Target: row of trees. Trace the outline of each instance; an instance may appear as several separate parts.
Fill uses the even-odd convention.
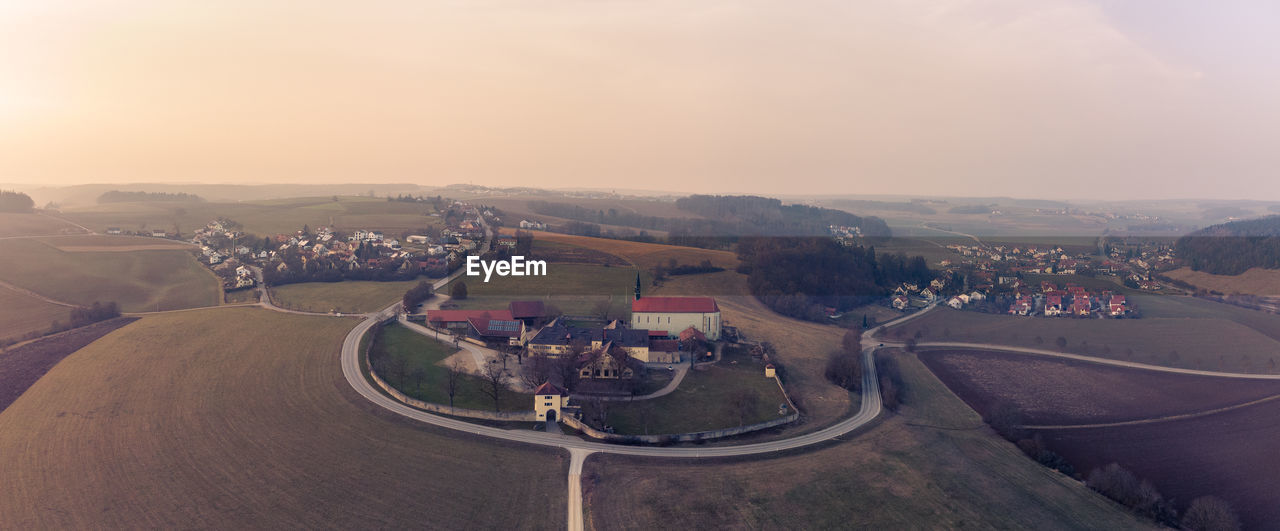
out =
[[[406,291],[402,299],[403,309],[407,312],[411,312],[419,305],[434,295],[434,288],[430,282],[424,281],[420,281],[416,286]]]
[[[116,190],[112,190],[103,193],[96,199],[99,204],[107,203],[130,202],[163,201],[204,202],[203,198],[197,195],[188,193],[176,192],[171,193],[167,192],[123,191]]]

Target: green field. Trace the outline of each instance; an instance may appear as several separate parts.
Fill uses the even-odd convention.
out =
[[[6,528],[37,529],[207,527],[225,529],[296,528],[417,528],[427,523],[440,528],[546,529],[564,525],[567,460],[560,451],[483,440],[405,420],[369,404],[349,388],[338,362],[340,344],[356,320],[283,314],[255,308],[222,308],[150,316],[105,336],[59,363],[0,415],[0,511]],[[502,510],[495,510],[495,493],[500,493]]]
[[[940,260],[948,260],[958,262],[965,257],[946,248],[945,245],[960,244],[968,245],[974,243],[971,239],[938,233],[938,238],[930,235],[910,238],[900,237],[895,237],[883,242],[876,243],[874,247],[878,254],[891,254],[902,253],[908,256],[923,256],[931,268],[938,269]]]
[[[434,209],[428,204],[392,202],[377,198],[343,196],[334,201],[332,197],[303,198],[229,203],[203,202],[156,202],[112,203],[67,210],[62,216],[101,233],[109,227],[118,227],[127,231],[159,229],[171,231],[175,228],[188,235],[218,217],[225,217],[243,224],[245,232],[261,236],[298,231],[305,225],[312,227],[331,226],[341,230],[367,229],[384,231],[395,237],[404,230],[414,231],[439,224],[439,218],[427,217]]]
[[[53,299],[73,304],[88,305],[96,301],[116,301],[125,312],[157,311],[219,305],[222,295],[219,283],[213,274],[197,262],[190,252],[154,250],[121,252],[63,252],[41,242],[25,239],[0,241],[0,279],[12,284]]]
[[[734,356],[726,355],[719,364],[692,369],[675,391],[667,395],[653,399],[633,402],[611,402],[606,404],[608,422],[619,434],[670,434],[700,432],[757,423],[780,418],[779,407],[787,401],[772,378],[764,378],[763,363],[753,362],[749,356]],[[734,408],[732,398],[738,390],[748,390],[755,398],[755,407],[744,415]],[[794,412],[787,408],[787,414]]]
[[[17,339],[27,334],[48,331],[55,320],[67,324],[70,314],[70,308],[49,303],[43,300],[0,286],[0,342]]]
[[[459,350],[455,347],[420,334],[397,324],[392,324],[381,329],[374,345],[374,358],[385,357],[392,361],[390,366],[402,359],[404,375],[393,369],[380,371],[378,375],[397,389],[411,397],[431,403],[449,405],[447,389],[447,367],[441,362]],[[466,373],[461,379],[457,393],[454,398],[454,407],[482,410],[493,410],[493,399],[482,391],[485,380]],[[507,390],[499,399],[503,411],[532,410],[533,395]],[[417,370],[422,370],[421,381],[413,374]],[[513,371],[515,362],[511,360]]]
[[[905,357],[899,362],[905,383],[903,408],[855,436],[840,437],[840,442],[808,452],[743,460],[645,460],[607,455],[593,456],[586,464],[583,475],[591,526],[598,529],[703,528],[767,529],[1129,529],[1153,527],[1073,480],[1036,464],[983,426],[980,418],[913,357]]]
[[[387,282],[363,281],[322,282],[289,284],[271,288],[272,300],[278,306],[289,309],[313,312],[363,313],[379,311],[402,298],[405,292],[422,281],[432,282],[425,277],[409,281],[391,281]]]
[[[625,317],[629,314],[637,270],[631,267],[609,267],[585,264],[557,264],[548,264],[546,276],[532,277],[499,277],[494,274],[486,284],[483,277],[460,276],[454,283],[462,282],[466,284],[468,292],[468,300],[451,300],[449,304],[455,304],[464,309],[502,309],[512,300],[541,300],[560,309],[563,313],[573,315],[594,315],[596,306],[602,301],[611,301],[611,318]],[[439,291],[444,294],[451,294],[452,283]],[[648,283],[648,274],[642,274],[642,283]]]
[[[1067,342],[1066,352],[1164,366],[1203,370],[1256,373],[1280,373],[1280,342],[1250,327],[1225,318],[1221,315],[1189,318],[1089,319],[1029,317],[988,314],[937,307],[928,314],[890,328],[886,333],[890,337],[908,338],[920,333],[919,342],[940,341],[979,343],[1057,350],[1056,339],[1062,336]]]

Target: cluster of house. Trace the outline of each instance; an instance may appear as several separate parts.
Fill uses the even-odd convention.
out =
[[[973,266],[980,270],[1005,272],[1011,277],[1019,274],[1055,274],[1066,275],[1077,274],[1086,268],[1096,274],[1124,277],[1138,284],[1144,289],[1159,289],[1159,284],[1149,279],[1154,271],[1172,268],[1176,260],[1171,246],[1145,242],[1136,244],[1106,244],[1106,254],[1101,259],[1084,254],[1071,255],[1059,247],[1042,248],[1035,246],[1015,246],[979,244],[966,245],[952,244],[948,248],[964,257],[960,262]],[[944,268],[959,264],[950,260],[943,260],[938,264]]]
[[[862,237],[862,233],[860,227],[854,227],[834,225],[829,225],[828,229],[833,238],[842,245],[849,246],[857,245]]]
[[[1083,286],[1068,283],[1064,289],[1059,289],[1053,282],[1041,282],[1039,293],[1020,292],[1007,312],[1014,315],[1030,315],[1087,317],[1095,315],[1105,315],[1113,317],[1122,317],[1131,312],[1125,296],[1105,290],[1095,295]]]
[[[278,271],[287,271],[286,256],[296,256],[303,261],[321,259],[331,267],[346,269],[376,268],[391,264],[415,264],[425,270],[436,268],[446,269],[462,261],[466,255],[476,250],[484,238],[484,226],[480,219],[481,212],[466,203],[455,202],[453,206],[459,208],[463,214],[460,220],[442,229],[438,235],[408,234],[403,243],[376,230],[358,229],[347,235],[340,234],[329,227],[300,230],[292,234],[279,234],[265,239],[251,238],[232,228],[233,222],[214,220],[195,232],[190,242],[200,246],[201,261],[213,268],[225,264],[235,267],[253,264]],[[228,289],[252,286],[254,275],[250,271],[227,284]],[[514,247],[514,240],[499,243]]]
[[[923,305],[928,305],[940,300],[942,292],[946,288],[948,283],[944,278],[937,278],[932,280],[928,286],[921,288],[915,283],[904,283],[895,288],[892,296],[891,303],[894,308],[900,310],[905,310],[913,306],[913,302]],[[967,292],[963,292],[946,298],[942,303],[956,309],[960,309],[971,303],[984,300],[988,297],[983,287]],[[990,285],[984,288],[989,289]]]
[[[537,221],[531,220],[524,220],[522,219],[519,223],[519,228],[529,230],[546,230],[547,226],[545,223]]]
[[[512,301],[506,309],[484,310],[428,310],[424,320],[434,327],[491,344],[524,347],[530,355],[558,359],[570,356],[581,379],[630,379],[644,363],[677,363],[695,347],[720,338],[722,328],[719,308],[712,297],[642,297],[633,301],[630,324],[617,319],[596,327],[573,326],[563,318],[553,319],[535,330],[535,325],[546,317],[545,305],[540,301]]]

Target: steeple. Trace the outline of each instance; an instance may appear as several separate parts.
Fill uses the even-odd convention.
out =
[[[635,300],[639,300],[641,297],[641,282],[639,273],[637,271],[635,289],[634,297],[635,295]]]

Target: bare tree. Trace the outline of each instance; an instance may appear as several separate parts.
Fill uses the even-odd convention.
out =
[[[495,360],[491,360],[485,363],[481,370],[482,381],[480,387],[482,392],[488,396],[493,400],[495,411],[501,411],[500,406],[500,400],[502,392],[504,388],[505,371],[501,365]]]
[[[451,410],[454,406],[454,399],[457,392],[463,371],[460,361],[455,359],[448,368],[447,377],[445,382],[446,386],[446,390],[449,397],[449,403]]]
[[[737,389],[730,395],[727,405],[731,413],[738,417],[739,422],[739,426],[743,426],[748,419],[752,417],[758,408],[760,400],[760,396],[748,389]]]
[[[1221,530],[1225,531],[1241,529],[1241,525],[1238,517],[1230,504],[1219,498],[1212,496],[1206,496],[1193,499],[1181,520],[1181,524],[1184,529],[1198,531],[1212,531]]]
[[[524,365],[520,375],[522,380],[529,388],[535,388],[543,383],[549,381],[552,373],[552,363],[544,356],[534,356],[530,358],[530,364]]]

